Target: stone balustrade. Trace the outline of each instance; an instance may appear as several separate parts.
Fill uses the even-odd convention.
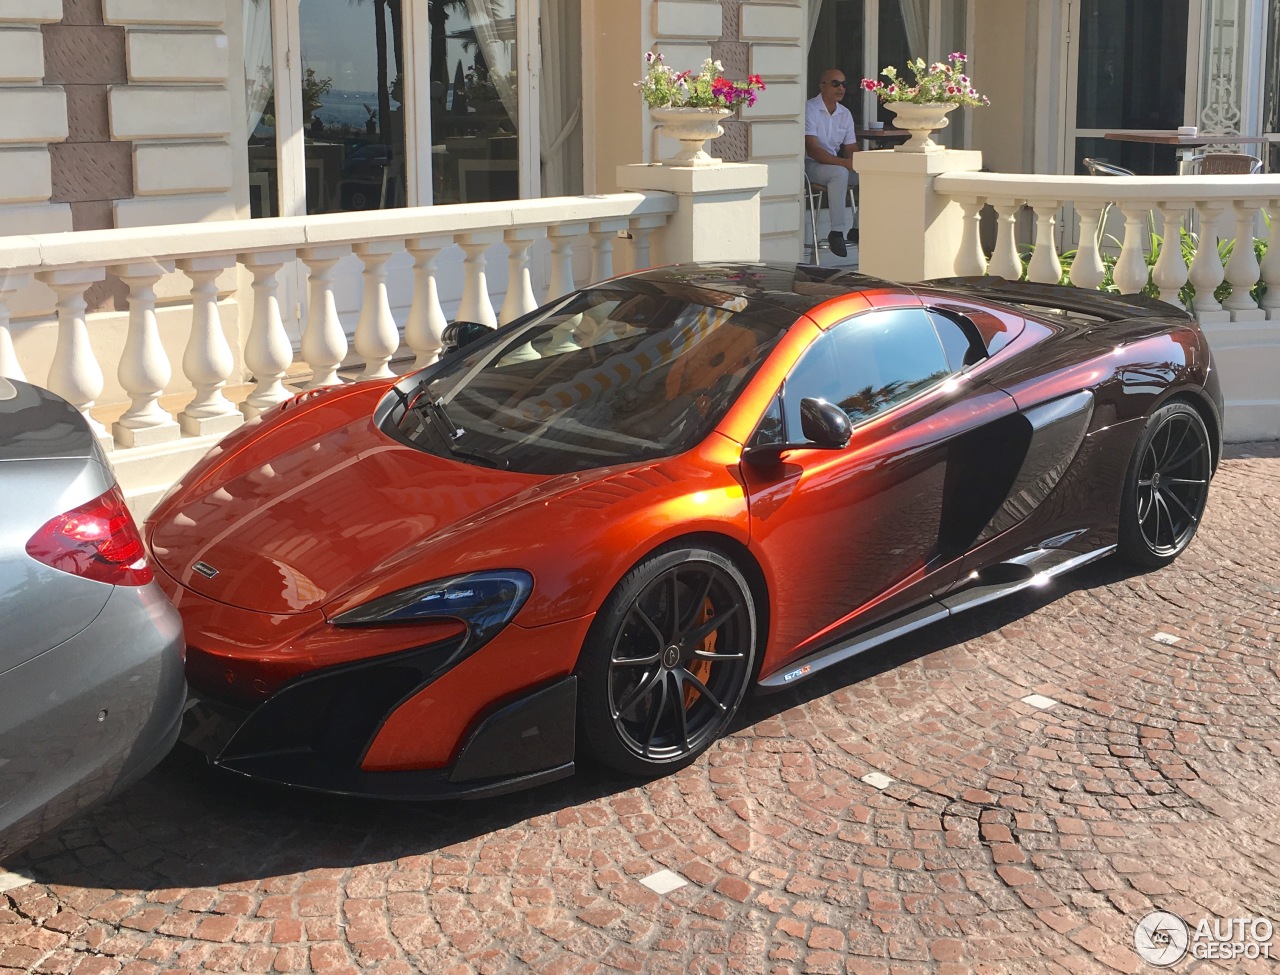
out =
[[[1064,206],[1071,205],[1078,220],[1075,236],[1078,241],[1066,276],[1077,287],[1097,289],[1105,280],[1104,253],[1110,248],[1115,259],[1111,277],[1121,293],[1138,293],[1153,283],[1161,299],[1180,305],[1179,293],[1188,282],[1195,288],[1191,309],[1203,323],[1280,318],[1280,219],[1280,180],[1280,176],[1122,177],[1054,176],[951,172],[936,177],[934,191],[959,205],[963,213],[961,237],[955,260],[956,274],[992,274],[1017,280],[1024,272],[1028,280],[1055,284],[1064,276],[1056,225]],[[988,260],[979,242],[982,207],[990,206],[997,216],[995,245]],[[1017,241],[1018,215],[1025,209],[1034,214],[1032,239]],[[1264,261],[1259,262],[1252,246],[1236,247],[1235,240],[1252,241],[1259,231],[1269,241]],[[1250,294],[1260,281],[1268,284],[1260,303]],[[1101,224],[1109,211],[1121,214],[1124,222],[1109,220],[1104,234]],[[1229,295],[1219,303],[1214,294],[1225,281],[1229,286]],[[1224,265],[1221,242],[1233,241]],[[1155,266],[1147,265],[1154,244]],[[1161,246],[1172,239],[1178,246]]]
[[[498,326],[574,288],[574,247],[589,246],[592,280],[613,276],[613,243],[621,231],[629,237],[631,264],[649,265],[649,235],[678,209],[674,196],[662,193],[626,193],[614,195],[410,209],[372,213],[208,223],[0,239],[0,375],[25,379],[10,333],[9,295],[38,279],[56,294],[57,340],[50,362],[30,375],[74,404],[87,416],[107,449],[153,446],[186,436],[220,435],[292,395],[286,377],[306,374],[306,387],[337,384],[339,365],[350,367],[353,350],[366,379],[389,376],[391,359],[406,345],[418,367],[436,360],[446,319],[440,300],[438,257],[455,244],[465,253],[459,318]],[[90,341],[85,292],[110,277],[127,289],[128,327],[118,362],[99,362]],[[157,282],[178,269],[189,281],[190,327],[181,363],[171,363],[157,332]],[[220,320],[218,277],[239,265],[251,279],[251,318],[240,349],[232,350]],[[307,318],[296,353],[281,316],[281,270],[297,258],[307,268]],[[335,309],[333,268],[352,253],[363,265],[363,297],[351,344]],[[412,255],[413,300],[405,322],[396,322],[388,298],[387,261],[402,250]],[[104,369],[114,369],[130,404],[109,431],[90,413],[104,387]],[[485,274],[491,250],[505,244],[508,264],[507,287],[496,308]],[[530,257],[532,246],[543,239],[551,244],[551,269],[548,289],[535,292]],[[159,404],[177,368],[196,394],[175,416]],[[240,360],[253,389],[236,405],[223,394]]]
[[[397,370],[426,366],[437,359],[447,321],[441,294],[461,295],[455,318],[501,325],[575,288],[575,273],[596,280],[614,275],[615,241],[623,235],[630,267],[649,267],[651,234],[656,244],[681,203],[674,194],[648,190],[591,197],[558,198],[307,217],[230,221],[0,238],[0,375],[37,382],[62,395],[85,415],[112,461],[135,513],[141,515],[203,453],[238,424],[284,401],[300,389],[340,383],[338,370],[364,378],[390,376],[394,358]],[[358,319],[350,333],[338,316],[336,267],[354,256],[363,270]],[[305,268],[306,313],[300,336],[290,337],[282,311],[287,277]],[[86,292],[103,282],[126,294],[127,324],[115,313],[89,314]],[[389,299],[389,262],[412,276],[412,301],[398,322]],[[47,285],[56,304],[53,315],[17,318],[34,281]],[[505,294],[492,294],[487,268],[506,253]],[[168,352],[156,318],[165,315],[171,349],[176,311],[182,356]],[[114,376],[127,405],[100,404],[107,376]],[[56,342],[15,344],[14,336],[29,337],[35,329],[56,328]],[[535,280],[533,252],[538,245],[550,251],[539,280]],[[103,341],[103,330],[123,331],[123,342]],[[459,249],[465,260],[440,260]],[[119,414],[109,426],[99,418]]]
[[[1151,290],[1162,299],[1180,307],[1192,289],[1188,310],[1202,323],[1213,350],[1227,405],[1224,433],[1232,441],[1280,439],[1280,211],[1280,175],[1226,176],[1109,177],[982,173],[982,153],[960,150],[917,154],[875,151],[858,153],[854,161],[861,182],[861,272],[900,281],[989,273],[1010,279],[1098,288],[1108,281],[1123,294]],[[1256,237],[1266,241],[1265,256],[1259,260],[1253,243]],[[984,214],[996,224],[984,245]]]

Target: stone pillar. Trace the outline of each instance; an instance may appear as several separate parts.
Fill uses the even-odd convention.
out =
[[[124,84],[112,86],[107,96],[112,139],[132,144],[133,196],[115,202],[115,223],[119,228],[233,218],[232,179],[238,150],[233,145],[230,44],[224,28],[227,11],[225,0],[102,0],[104,24],[123,30],[123,52],[128,74]]]
[[[889,150],[856,153],[853,166],[859,174],[861,190],[860,228],[861,232],[860,272],[889,280],[912,281],[956,275],[964,237],[964,208],[960,203],[941,196],[934,191],[935,177],[947,172],[978,172],[982,166],[982,154],[977,151],[949,150],[924,153],[901,153]]]
[[[679,206],[665,225],[654,230],[651,237],[652,259],[655,265],[691,261],[756,261],[761,259],[760,191],[768,184],[768,168],[763,164],[725,164],[693,167],[672,167],[660,165],[626,165],[618,167],[617,178],[621,191],[661,191],[675,194]]]
[[[47,68],[41,26],[58,22],[63,16],[61,0],[24,0],[0,5],[0,174],[0,236],[72,230],[71,212],[67,206],[50,202],[53,195],[51,147],[64,141],[68,134],[67,96],[62,88],[46,82]]]

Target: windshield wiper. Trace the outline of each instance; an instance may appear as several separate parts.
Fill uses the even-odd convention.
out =
[[[425,415],[435,430],[437,434],[441,436],[447,445],[452,445],[457,439],[465,434],[465,430],[452,421],[442,399],[434,399],[427,394],[420,397],[414,405],[419,412]]]
[[[497,454],[461,447],[451,444],[448,449],[454,456],[465,459],[478,461],[487,466],[504,470],[509,468],[510,464],[508,459]]]
[[[478,461],[492,467],[506,470],[509,466],[509,460],[504,457],[471,448],[458,446],[458,440],[468,432],[452,420],[442,398],[434,399],[425,394],[415,406],[419,412],[425,416],[450,453],[456,457]]]

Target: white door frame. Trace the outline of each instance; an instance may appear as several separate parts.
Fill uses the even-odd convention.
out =
[[[1102,138],[1106,131],[1115,131],[1115,129],[1081,129],[1076,127],[1076,118],[1079,76],[1081,0],[1066,0],[1063,16],[1065,28],[1060,82],[1062,86],[1062,140],[1059,162],[1062,173],[1074,173],[1076,164],[1075,154],[1077,138]],[[1182,124],[1195,124],[1199,95],[1202,54],[1202,26],[1205,0],[1188,0],[1188,15],[1183,116]]]
[[[541,197],[540,116],[541,87],[542,83],[539,0],[516,0],[516,9],[518,93],[517,119],[519,172],[518,177],[519,196],[525,199]]]

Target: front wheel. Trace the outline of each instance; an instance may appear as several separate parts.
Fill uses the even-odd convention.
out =
[[[1124,489],[1119,528],[1118,554],[1124,561],[1146,568],[1156,568],[1169,563],[1188,546],[1198,527],[1207,503],[1209,481],[1212,473],[1212,458],[1209,434],[1200,415],[1186,403],[1174,402],[1154,412],[1145,426],[1129,466]]]
[[[748,584],[734,563],[716,550],[690,547],[665,550],[645,559],[625,576],[606,600],[588,635],[579,667],[581,742],[596,761],[626,773],[648,776],[670,772],[689,764],[725,730],[742,700],[754,672],[758,620]]]

